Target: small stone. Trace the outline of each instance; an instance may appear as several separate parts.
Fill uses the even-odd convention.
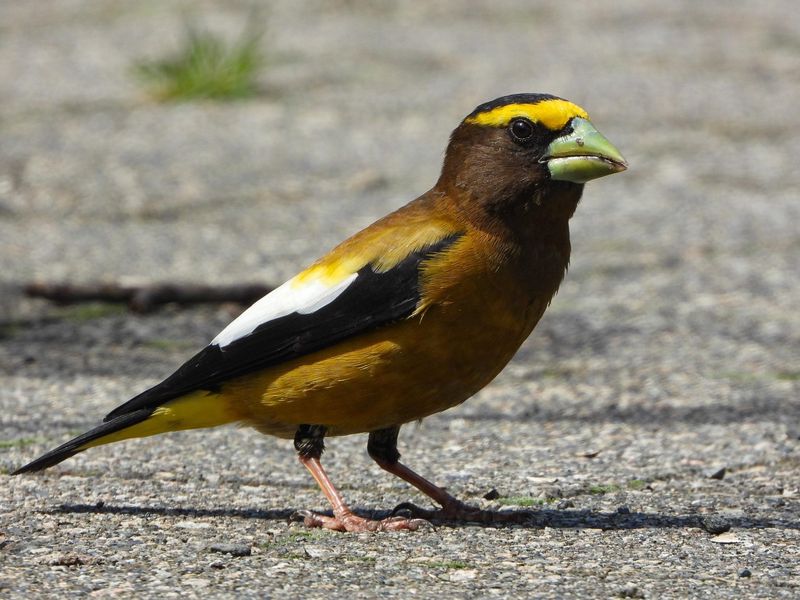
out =
[[[572,500],[567,499],[559,502],[555,507],[559,510],[564,510],[570,508],[574,508],[575,504]]]
[[[322,548],[315,546],[308,545],[304,547],[304,551],[305,555],[309,558],[323,558],[329,554]]]
[[[542,488],[536,496],[547,500],[552,500],[562,498],[564,494],[561,488],[557,486],[550,485]]]
[[[203,522],[189,521],[181,521],[175,524],[176,528],[191,530],[207,529],[211,527],[210,523]]]
[[[251,546],[244,544],[229,544],[223,543],[221,544],[213,544],[209,546],[208,551],[226,554],[236,557],[250,556],[252,551]]]
[[[621,505],[623,506],[619,506],[616,510],[616,513],[622,515],[627,515],[631,514],[631,512],[630,508],[626,505]]]
[[[703,518],[701,522],[702,527],[708,532],[715,535],[725,533],[731,529],[731,523],[726,519],[717,515],[710,515]]]
[[[726,532],[711,538],[711,542],[721,544],[731,544],[742,543],[742,540],[736,536],[733,532]]]
[[[452,582],[460,582],[474,580],[477,576],[477,571],[474,569],[461,569],[453,571],[449,574],[449,580]]]
[[[744,578],[749,578],[752,576],[752,572],[749,569],[745,568],[741,570],[740,570],[738,574],[739,577]]]
[[[719,480],[723,480],[726,474],[726,467],[723,467],[709,475],[709,478],[712,479]]]
[[[625,598],[632,598],[641,599],[645,598],[645,593],[636,586],[632,584],[628,584],[619,590],[617,596]]]
[[[68,553],[64,554],[59,554],[52,558],[49,564],[52,566],[80,566],[86,564],[86,559],[78,554],[72,553]]]
[[[531,484],[536,485],[542,485],[553,484],[557,482],[559,478],[530,476],[526,478]]]
[[[485,494],[484,494],[483,498],[490,501],[493,500],[500,498],[500,494],[497,489],[493,488],[490,491]]]

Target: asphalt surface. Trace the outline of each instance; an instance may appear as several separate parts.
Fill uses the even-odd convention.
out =
[[[130,71],[133,62],[178,48],[187,18],[234,37],[248,18],[249,3],[65,1],[2,4],[0,30],[0,597],[339,597],[671,597],[788,598],[800,595],[800,318],[800,172],[798,168],[800,17],[791,1],[641,3],[485,2],[270,2],[261,96],[241,102],[160,104],[150,100]],[[480,101],[521,91],[552,92],[579,103],[632,164],[627,173],[590,183],[572,224],[573,258],[567,280],[531,339],[493,384],[461,407],[405,427],[400,444],[406,462],[471,503],[532,514],[517,527],[446,524],[414,533],[349,535],[305,530],[287,519],[296,508],[327,509],[323,498],[295,458],[290,443],[232,427],[132,441],[89,451],[41,475],[10,478],[6,473],[99,421],[110,409],[168,374],[236,315],[237,307],[167,308],[143,317],[109,306],[59,307],[21,295],[24,281],[107,281],[280,282],[349,234],[426,190],[435,181],[449,130]],[[326,464],[350,502],[365,514],[384,515],[401,501],[427,502],[370,463],[363,435],[329,440]]]

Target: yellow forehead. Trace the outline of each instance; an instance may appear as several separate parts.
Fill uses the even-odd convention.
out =
[[[519,103],[503,105],[487,111],[482,112],[465,120],[468,123],[486,126],[501,127],[507,126],[514,118],[524,117],[533,122],[542,124],[549,129],[555,131],[562,129],[573,117],[589,118],[587,113],[580,107],[568,101],[559,99],[549,99],[533,104]]]

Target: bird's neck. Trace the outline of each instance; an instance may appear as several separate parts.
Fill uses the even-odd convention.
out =
[[[519,284],[527,288],[530,295],[540,297],[555,294],[566,272],[569,262],[571,246],[570,242],[569,221],[581,196],[583,185],[548,182],[532,192],[528,191],[515,197],[495,196],[491,198],[477,198],[473,195],[457,189],[441,190],[437,197],[450,205],[449,210],[457,212],[466,223],[485,239],[485,247],[493,249],[493,259],[498,261],[496,269],[531,274]]]
[[[569,246],[569,221],[575,211],[583,190],[583,185],[565,182],[545,182],[520,189],[483,189],[478,186],[462,187],[441,182],[433,190],[435,196],[448,205],[445,210],[456,213],[473,228],[499,240],[506,240],[512,245],[522,248],[534,248],[550,246]]]

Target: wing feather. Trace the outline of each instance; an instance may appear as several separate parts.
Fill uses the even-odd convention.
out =
[[[248,336],[259,326],[295,312],[301,314],[311,314],[332,302],[356,279],[359,273],[353,273],[342,281],[330,286],[320,278],[298,284],[297,278],[291,279],[256,302],[218,334],[211,343],[224,348],[237,340]]]
[[[450,235],[410,253],[390,269],[383,271],[370,263],[338,282],[329,285],[316,278],[305,281],[294,279],[284,284],[254,304],[228,326],[205,348],[189,360],[167,379],[120,406],[106,416],[106,421],[142,408],[153,408],[198,389],[216,391],[226,381],[323,349],[345,339],[406,318],[413,314],[421,299],[420,267],[423,262],[446,250],[458,239],[459,235]]]

